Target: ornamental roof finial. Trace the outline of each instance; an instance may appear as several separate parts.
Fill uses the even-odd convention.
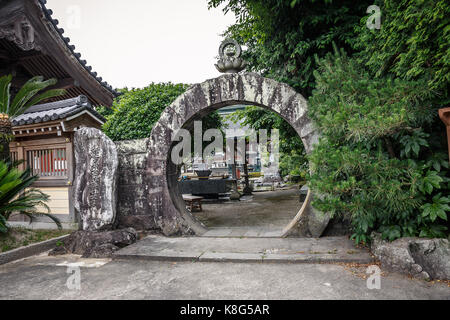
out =
[[[218,71],[224,73],[237,73],[245,69],[247,65],[246,61],[241,58],[242,50],[241,46],[233,39],[225,39],[221,44],[219,48],[219,59],[217,64],[215,64]]]

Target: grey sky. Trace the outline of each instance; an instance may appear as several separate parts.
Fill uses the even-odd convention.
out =
[[[143,87],[152,82],[197,83],[219,75],[214,66],[223,31],[234,22],[234,16],[230,14],[224,15],[220,9],[207,9],[207,0],[47,0],[47,7],[53,10],[53,17],[60,21],[59,27],[65,28],[65,35],[70,38],[76,49],[101,77],[114,87]]]

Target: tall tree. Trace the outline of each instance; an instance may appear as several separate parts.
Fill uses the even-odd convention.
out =
[[[408,236],[445,237],[447,213],[450,209],[448,166],[446,155],[439,147],[439,136],[434,136],[426,131],[437,115],[433,111],[433,93],[423,79],[413,81],[394,78],[373,78],[366,69],[341,51],[320,60],[316,74],[317,86],[310,100],[310,115],[321,132],[322,138],[310,157],[313,170],[310,180],[310,187],[324,196],[314,201],[313,205],[326,212],[351,219],[356,242],[367,242],[372,231],[382,232],[383,237],[391,240]]]
[[[368,67],[374,76],[379,77],[390,75],[407,80],[416,80],[420,78],[424,79],[428,82],[428,86],[444,100],[449,97],[450,67],[450,2],[446,0],[429,0],[425,1],[409,0],[375,0],[375,4],[380,7],[382,18],[380,30],[369,30],[365,25],[364,21],[357,27],[358,36],[355,46],[361,53],[358,60]]]
[[[310,100],[310,113],[322,133],[323,138],[311,157],[311,162],[316,170],[311,178],[311,187],[325,195],[322,199],[316,200],[315,205],[326,211],[351,216],[355,239],[359,241],[368,241],[371,231],[377,231],[390,240],[405,236],[442,237],[448,236],[450,204],[450,174],[446,149],[445,127],[438,118],[437,109],[449,104],[450,39],[449,26],[450,3],[442,0],[417,1],[413,0],[380,0],[375,2],[381,9],[381,30],[368,30],[365,17],[356,29],[355,48],[361,51],[350,58],[341,53],[318,60],[319,67],[316,73],[316,88]]]
[[[313,171],[309,185],[324,196],[313,204],[325,211],[351,216],[356,242],[368,241],[371,231],[378,231],[390,240],[404,236],[442,237],[448,235],[448,221],[450,185],[444,126],[438,118],[437,109],[449,105],[450,35],[450,3],[445,0],[372,0],[368,1],[294,0],[209,0],[209,6],[214,7],[225,4],[224,12],[234,12],[237,23],[224,32],[248,47],[244,57],[250,62],[250,70],[289,84],[309,99],[310,113],[323,137],[310,158]],[[369,15],[365,12],[372,3],[381,8],[381,29],[369,30],[366,24]],[[267,114],[262,114],[254,123],[263,123],[270,119]],[[345,52],[337,51],[331,56],[333,42]]]
[[[357,1],[347,0],[232,0],[208,0],[209,7],[216,7],[224,5],[224,13],[233,12],[236,17],[236,23],[225,31],[225,35],[233,38],[248,48],[244,53],[244,57],[249,63],[248,70],[259,72],[265,76],[289,84],[306,97],[310,95],[314,86],[313,70],[316,68],[315,55],[322,57],[328,52],[332,51],[333,42],[351,54],[354,50],[356,35],[354,28],[365,14],[368,7],[374,0],[361,0]]]
[[[314,56],[323,57],[332,50],[333,42],[350,53],[355,52],[356,36],[355,28],[366,13],[368,6],[372,4],[373,0],[350,1],[346,0],[268,0],[264,1],[252,0],[208,0],[209,7],[217,7],[224,5],[224,12],[234,14],[237,22],[224,32],[224,36],[233,38],[247,47],[243,55],[248,64],[247,70],[258,72],[262,75],[288,84],[306,97],[310,96],[315,85],[313,73],[317,66]],[[280,130],[280,140],[281,156],[280,167],[282,175],[290,174],[299,175],[306,162],[303,145],[297,133],[279,116],[263,109],[250,107],[238,114],[247,124],[256,129],[265,129],[276,128]],[[298,164],[294,164],[293,158],[299,160]]]

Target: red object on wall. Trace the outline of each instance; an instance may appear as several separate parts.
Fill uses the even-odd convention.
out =
[[[445,108],[439,109],[439,116],[446,126],[447,132],[448,147],[449,157],[449,163],[450,161],[450,106],[449,108]]]

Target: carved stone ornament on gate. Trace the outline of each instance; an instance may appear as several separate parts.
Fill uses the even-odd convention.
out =
[[[237,73],[245,69],[247,63],[241,58],[242,50],[241,46],[235,40],[231,39],[227,39],[222,42],[219,48],[219,59],[217,64],[215,64],[218,71],[224,73]]]

